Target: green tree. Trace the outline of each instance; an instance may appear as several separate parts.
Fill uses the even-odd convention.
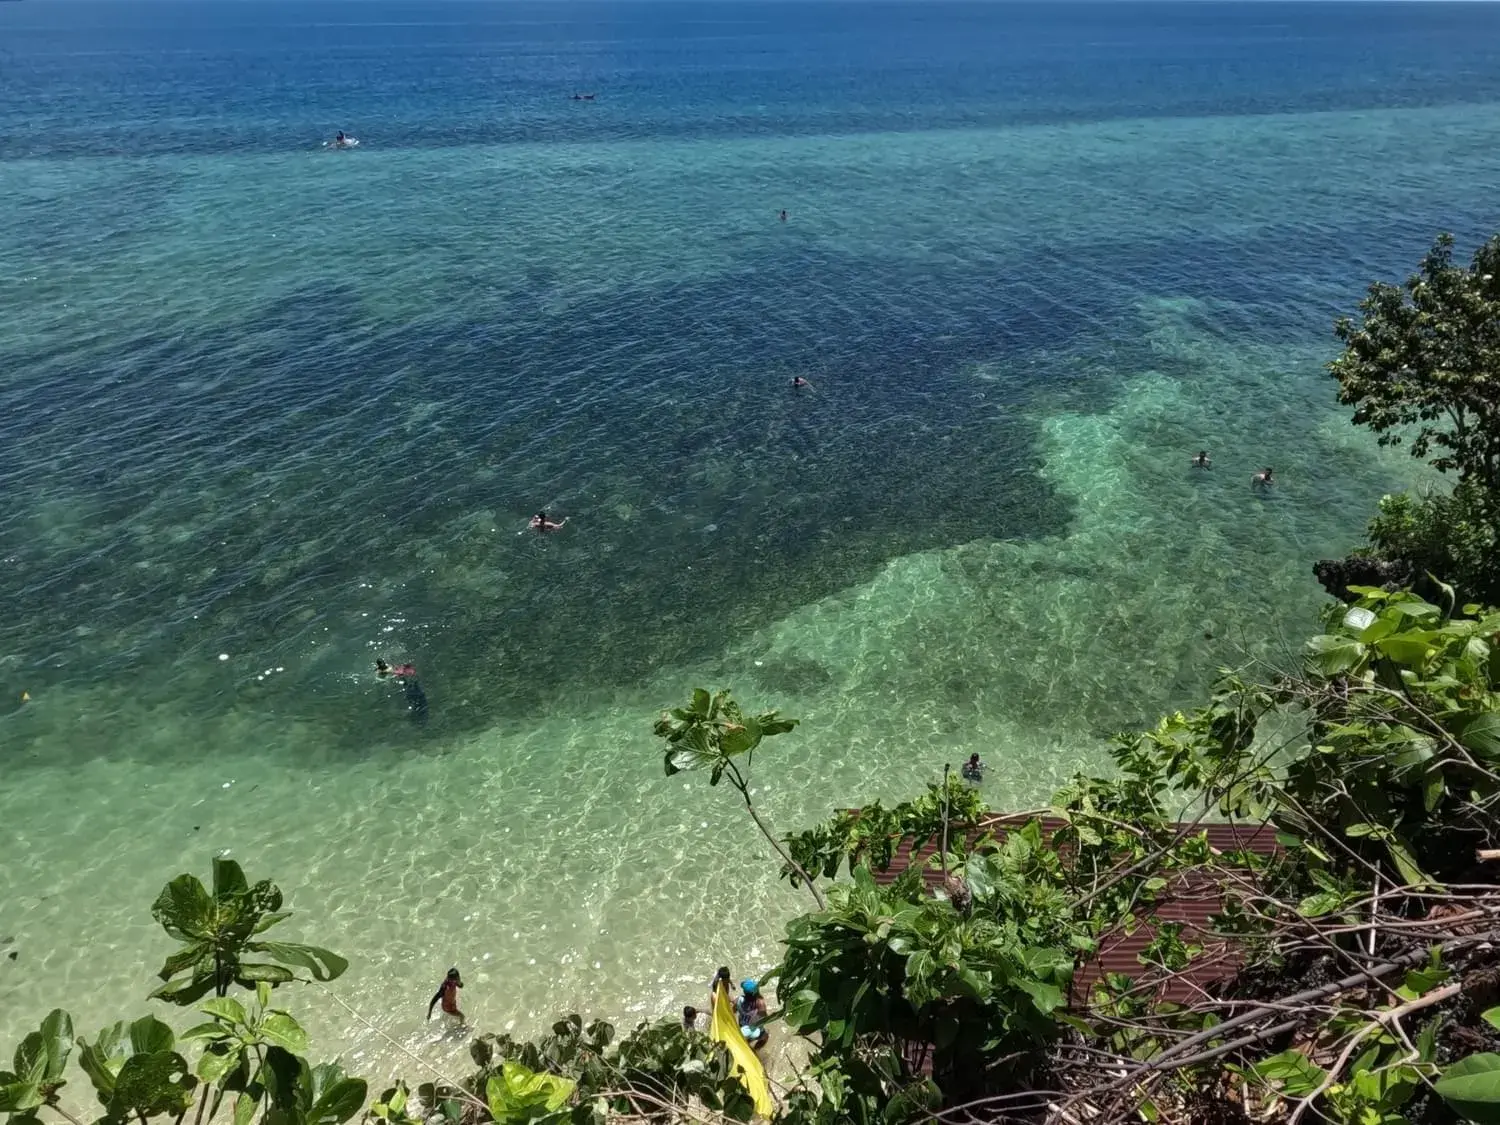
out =
[[[1500,235],[1476,249],[1470,267],[1454,265],[1452,235],[1443,234],[1404,286],[1375,282],[1362,303],[1360,322],[1342,318],[1334,329],[1345,350],[1330,366],[1340,385],[1339,401],[1355,408],[1354,421],[1375,431],[1384,445],[1409,441],[1412,454],[1465,481],[1478,482],[1490,503],[1500,496]]]

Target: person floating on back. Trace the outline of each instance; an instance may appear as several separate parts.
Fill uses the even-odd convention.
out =
[[[974,752],[961,768],[961,775],[965,780],[976,783],[982,781],[985,767],[978,754]]]
[[[463,986],[459,971],[456,967],[450,969],[429,1004],[427,1019],[431,1020],[433,1008],[441,1002],[443,1014],[459,1025],[465,1024],[466,1020],[458,1005],[457,998],[458,992]]]
[[[1270,466],[1252,476],[1252,486],[1263,489],[1267,488],[1274,484],[1273,475],[1273,470]]]
[[[812,384],[807,380],[800,376],[795,376],[792,381],[792,386],[794,390],[807,389],[812,389]]]
[[[1199,451],[1191,461],[1192,468],[1207,469],[1211,467],[1211,459],[1206,451]]]
[[[542,510],[531,519],[528,527],[542,534],[561,529],[567,521],[566,517],[560,521],[550,521],[546,511]]]

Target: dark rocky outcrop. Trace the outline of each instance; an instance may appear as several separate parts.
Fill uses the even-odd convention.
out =
[[[1348,587],[1352,585],[1384,588],[1392,590],[1411,585],[1415,576],[1413,565],[1400,559],[1395,561],[1352,555],[1342,559],[1317,561],[1313,567],[1314,575],[1330,595],[1343,601],[1353,603],[1358,597],[1350,593]]]

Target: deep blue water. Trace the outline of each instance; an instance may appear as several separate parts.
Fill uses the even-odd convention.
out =
[[[1341,467],[1335,515],[1307,489],[1262,551],[1305,578],[1304,551],[1340,549],[1393,478],[1388,465],[1327,449],[1329,326],[1372,278],[1399,276],[1442,228],[1469,242],[1494,229],[1500,95],[1500,6],[1432,3],[190,3],[31,0],[0,6],[0,417],[3,557],[0,657],[35,687],[87,687],[208,714],[242,705],[327,726],[330,741],[364,745],[389,733],[354,675],[384,636],[429,668],[435,731],[535,715],[570,690],[636,685],[673,662],[711,659],[794,609],[868,581],[891,559],[977,541],[1041,541],[1078,527],[1079,511],[1044,465],[1044,422],[1063,411],[1109,412],[1129,380],[1151,371],[1237,393],[1259,378],[1278,388],[1216,437]],[[1201,678],[1201,658],[1172,650],[1139,703],[1132,669],[1120,668],[1094,726],[1142,712]],[[294,667],[301,690],[274,695],[212,661],[226,649]],[[570,534],[544,544],[511,533],[542,504],[572,516]],[[363,138],[357,153],[318,151],[337,127]],[[1025,693],[1006,706],[1044,719],[1057,705]],[[801,683],[833,684],[840,669],[799,666]],[[1059,572],[1088,575],[1107,559],[1063,558]],[[817,395],[787,396],[794,374],[814,378]],[[1171,301],[1195,303],[1170,324],[1153,311]],[[1222,370],[1204,362],[1197,335],[1218,344]]]
[[[344,127],[379,137],[384,146],[498,142],[770,136],[973,127],[1172,115],[1230,115],[1486,103],[1500,95],[1500,8],[1485,3],[1083,2],[1046,3],[648,2],[385,2],[381,0],[299,3],[32,0],[0,7],[0,88],[6,106],[0,156],[284,149],[299,135]],[[564,99],[575,91],[599,92],[599,102],[581,108]]]

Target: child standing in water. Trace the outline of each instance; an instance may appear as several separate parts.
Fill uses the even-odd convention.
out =
[[[461,1026],[466,1023],[465,1016],[458,1007],[457,998],[458,991],[463,987],[459,970],[455,967],[450,969],[428,1005],[427,1020],[431,1019],[433,1008],[441,1002],[444,1015]]]

